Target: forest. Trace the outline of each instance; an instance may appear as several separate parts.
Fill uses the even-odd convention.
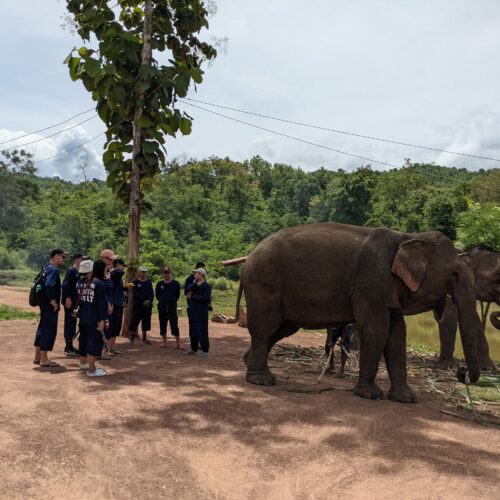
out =
[[[186,276],[198,260],[206,261],[211,279],[238,280],[239,266],[223,268],[222,260],[247,254],[259,242],[269,234],[284,227],[316,222],[331,221],[372,227],[383,226],[406,232],[439,230],[455,241],[458,249],[480,244],[500,250],[500,169],[471,171],[467,169],[415,163],[409,160],[399,169],[378,171],[364,165],[353,171],[329,170],[322,167],[309,171],[289,165],[269,162],[257,156],[241,163],[227,158],[192,159],[168,163],[144,196],[141,223],[140,262],[151,269],[154,277],[161,265],[169,264],[178,276]],[[25,281],[45,262],[51,247],[58,246],[72,252],[83,251],[95,258],[103,248],[111,248],[120,255],[126,256],[128,210],[103,181],[85,179],[77,183],[38,176],[29,152],[11,150],[0,155],[0,283]]]

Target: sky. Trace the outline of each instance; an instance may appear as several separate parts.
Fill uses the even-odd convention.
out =
[[[203,83],[188,93],[190,98],[255,113],[336,130],[480,156],[500,158],[500,3],[496,0],[311,0],[217,0],[217,11],[203,37],[228,38],[227,47],[206,70]],[[71,150],[105,131],[102,123],[89,112],[58,127],[25,138],[18,137],[49,126],[92,108],[94,104],[80,82],[72,82],[63,61],[73,47],[83,46],[81,39],[62,28],[65,0],[26,0],[22,2],[1,1],[7,5],[0,19],[3,46],[0,55],[0,149],[26,144],[58,132],[62,133],[25,147],[33,154],[39,174],[77,181],[87,178],[106,178],[102,163],[103,134],[78,149]],[[179,106],[194,118],[192,135],[166,139],[169,159],[227,157],[241,162],[257,155],[272,163],[286,163],[307,171],[320,168],[352,170],[367,164],[378,170],[403,165],[406,159],[472,169],[500,167],[500,161],[490,161],[403,146],[280,122],[204,105],[209,110],[262,127],[258,129],[184,104]],[[367,159],[341,154],[332,150],[347,152]],[[46,161],[39,161],[64,152],[70,152]],[[299,142],[273,132],[306,141]]]

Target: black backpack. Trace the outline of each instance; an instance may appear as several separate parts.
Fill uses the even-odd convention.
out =
[[[41,271],[37,274],[32,283],[29,295],[29,305],[33,307],[37,307],[41,304],[42,296],[45,284],[46,272],[46,268],[42,267]]]

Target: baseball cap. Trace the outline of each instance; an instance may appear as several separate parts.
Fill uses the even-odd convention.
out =
[[[92,260],[86,259],[88,260],[84,260],[80,263],[78,271],[82,274],[86,274],[93,271],[93,264],[94,264]]]
[[[51,250],[50,255],[51,258],[55,256],[56,255],[64,255],[64,256],[68,255],[68,252],[61,248],[56,248]]]
[[[90,258],[81,252],[77,252],[73,255],[72,259],[74,260],[80,258],[84,260],[88,260]]]
[[[138,272],[147,272],[148,270],[145,266],[141,266],[138,268]]]
[[[200,267],[192,271],[193,273],[196,272],[200,273],[202,276],[206,276],[206,270],[202,267]]]
[[[112,260],[114,260],[118,258],[118,256],[110,249],[105,249],[101,252],[100,257]]]
[[[122,258],[117,258],[113,260],[113,266],[120,265],[127,267],[126,263],[125,262]]]
[[[161,270],[163,273],[166,272],[171,272],[171,268],[168,266],[164,266]]]

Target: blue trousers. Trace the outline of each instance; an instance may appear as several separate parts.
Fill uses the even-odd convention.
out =
[[[39,347],[43,351],[52,351],[57,334],[58,316],[58,311],[54,311],[50,304],[42,304],[40,307],[40,319],[35,337],[34,346]]]
[[[80,356],[85,355],[89,355],[97,357],[101,355],[104,344],[101,332],[99,332],[95,326],[83,325],[80,322],[80,343],[79,350]],[[82,348],[83,346],[86,354],[82,354]]]
[[[77,319],[72,314],[73,308],[68,309],[64,307],[64,338],[66,342],[72,342],[74,337],[76,333]]]
[[[109,337],[119,337],[122,328],[123,318],[123,312],[124,306],[114,305],[113,308],[113,312],[110,319]]]
[[[203,352],[209,352],[208,322],[208,309],[205,311],[189,310],[188,315],[189,315],[191,350],[196,352],[200,346]]]

